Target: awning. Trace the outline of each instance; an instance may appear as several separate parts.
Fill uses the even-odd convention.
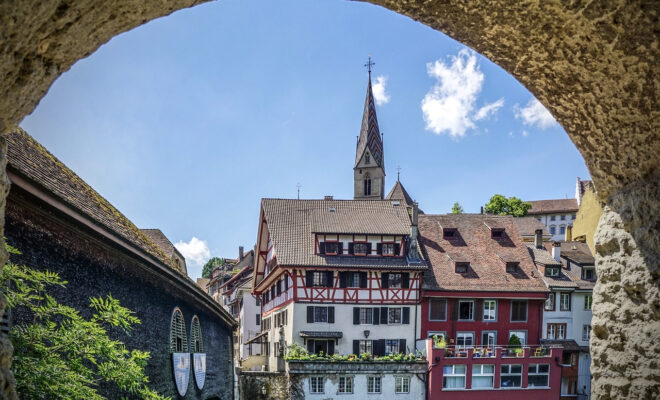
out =
[[[343,334],[342,332],[336,332],[320,331],[322,332],[314,331],[301,331],[300,336],[304,338],[340,338],[344,335]]]
[[[265,331],[260,333],[254,337],[248,340],[245,344],[260,343],[264,343],[268,341],[265,341],[259,340],[265,337],[267,338],[268,332],[269,331]]]

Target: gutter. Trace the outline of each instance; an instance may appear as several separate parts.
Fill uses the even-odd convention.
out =
[[[40,185],[25,177],[11,165],[7,165],[7,174],[11,184],[23,190],[73,220],[120,247],[128,253],[149,266],[148,270],[156,272],[159,276],[172,282],[185,292],[190,294],[193,298],[204,306],[234,330],[238,325],[237,321],[224,309],[190,279],[184,277],[170,267],[164,264],[154,256],[141,249],[119,235],[68,204],[60,198],[52,194]]]

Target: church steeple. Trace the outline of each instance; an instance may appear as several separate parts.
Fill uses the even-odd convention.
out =
[[[379,129],[371,81],[371,66],[374,65],[369,56],[369,61],[364,65],[368,67],[369,75],[365,103],[360,134],[358,138],[354,168],[354,199],[383,199],[384,183],[385,178],[384,157],[382,137]]]

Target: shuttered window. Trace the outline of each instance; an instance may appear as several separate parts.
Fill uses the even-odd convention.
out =
[[[190,347],[193,352],[198,353],[204,353],[203,347],[203,343],[200,323],[199,318],[195,315],[192,320],[191,328],[190,341]]]
[[[184,318],[182,313],[179,308],[175,308],[172,315],[171,319],[170,340],[170,350],[172,353],[177,352],[188,352],[188,342],[187,338]]]

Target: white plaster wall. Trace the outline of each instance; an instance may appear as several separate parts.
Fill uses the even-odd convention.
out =
[[[577,212],[573,213],[559,213],[545,214],[531,215],[539,220],[548,228],[548,232],[550,232],[550,228],[553,224],[556,228],[556,233],[552,236],[550,240],[555,241],[561,241],[565,240],[565,233],[561,235],[559,227],[562,225],[568,226],[572,226],[574,221],[572,218],[572,214],[577,214]],[[561,215],[565,215],[565,220],[561,221]],[[555,221],[551,221],[551,216],[555,216]]]
[[[591,364],[591,358],[590,354],[585,352],[579,353],[578,375],[577,390],[579,394],[583,394],[587,396],[586,399],[590,398],[591,388],[591,374],[590,370]]]
[[[334,399],[341,398],[382,400],[395,398],[398,399],[409,399],[419,400],[425,398],[425,385],[415,374],[388,374],[376,374],[372,375],[364,374],[330,375],[324,375],[325,379],[324,393],[310,393],[310,377],[305,377],[302,381],[305,399]],[[354,383],[353,394],[338,394],[339,382],[339,376],[354,376]],[[408,394],[399,393],[395,393],[395,376],[405,376],[410,378],[410,390]],[[381,393],[377,394],[367,392],[367,376],[381,376]]]
[[[561,291],[553,291],[555,294],[555,311],[543,311],[543,326],[542,337],[547,340],[547,323],[566,323],[566,339],[575,339],[573,323],[573,313],[575,309],[576,303],[575,293],[572,293],[572,298],[571,311],[559,311],[560,307],[559,300],[560,302],[560,295]]]
[[[584,309],[584,303],[586,295],[591,295],[591,290],[586,292],[574,292],[573,297],[573,337],[580,346],[588,346],[590,341],[582,341],[582,333],[583,325],[591,325],[592,311]]]
[[[286,347],[293,343],[292,338],[293,310],[293,302],[285,307],[271,313],[267,317],[271,318],[271,328],[268,335],[268,344],[270,349],[270,353],[268,359],[269,370],[274,372],[277,368],[277,355],[273,353],[273,343],[279,342],[281,336],[280,327],[275,326],[275,320],[274,315],[286,310],[287,310],[287,323],[283,326],[284,342],[284,350],[286,353]]]
[[[343,337],[338,340],[335,350],[338,354],[353,354],[353,340],[368,339],[368,340],[387,339],[406,339],[406,347],[412,352],[414,352],[415,327],[414,323],[415,319],[415,305],[407,305],[403,307],[409,307],[411,312],[409,324],[386,325],[381,324],[377,325],[353,325],[353,307],[359,306],[352,304],[328,304],[335,307],[335,323],[307,323],[307,317],[306,310],[308,305],[317,305],[308,303],[295,303],[294,302],[292,340],[304,347],[304,341],[299,334],[302,331],[338,331],[343,333]],[[369,338],[365,338],[364,330],[370,330]],[[376,305],[359,305],[363,306],[376,307]]]
[[[240,321],[241,336],[242,340],[240,351],[240,356],[242,360],[249,355],[248,345],[243,344],[261,332],[261,326],[256,324],[256,315],[260,315],[261,310],[260,306],[256,306],[256,298],[246,291],[243,295],[243,307],[241,308]],[[257,355],[261,354],[260,350],[262,346],[256,345],[252,345],[252,355]]]

